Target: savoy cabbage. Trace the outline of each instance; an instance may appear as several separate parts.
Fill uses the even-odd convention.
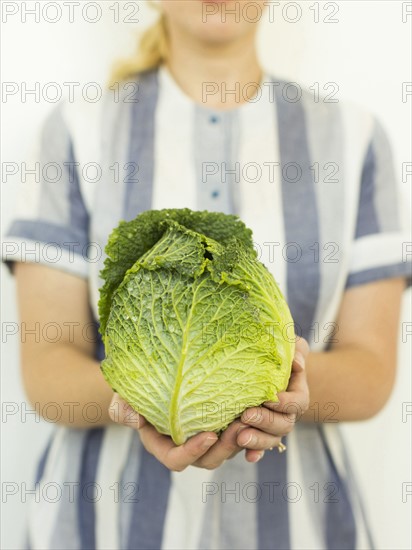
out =
[[[101,275],[104,281],[99,300],[100,329],[105,346],[106,357],[101,366],[104,377],[113,389],[161,433],[170,435],[177,445],[200,431],[221,431],[248,407],[260,405],[266,401],[277,401],[277,393],[286,389],[289,378],[294,350],[293,338],[285,338],[285,328],[294,325],[287,305],[272,275],[258,259],[253,246],[252,233],[236,216],[185,209],[145,211],[130,222],[122,222],[112,233],[106,247],[107,258]]]

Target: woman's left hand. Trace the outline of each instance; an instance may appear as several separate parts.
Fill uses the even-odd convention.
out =
[[[201,457],[193,465],[203,468],[215,469],[228,459],[232,458],[242,450],[246,450],[245,457],[248,462],[256,462],[262,458],[266,450],[278,447],[280,452],[284,450],[281,438],[291,432],[296,422],[309,407],[309,393],[305,369],[305,362],[309,352],[308,343],[302,338],[297,338],[294,359],[292,365],[292,371],[287,390],[278,394],[279,402],[265,402],[263,406],[246,409],[240,418],[231,423],[221,435],[216,443]]]
[[[296,349],[292,367],[292,371],[287,390],[278,394],[279,402],[266,402],[260,407],[256,407],[245,410],[240,419],[242,423],[248,426],[241,431],[237,437],[237,444],[241,447],[246,449],[246,461],[255,462],[263,456],[265,451],[277,447],[280,452],[285,449],[280,439],[293,430],[296,422],[305,413],[309,406],[309,392],[305,368],[305,362],[309,352],[308,343],[303,338],[299,338],[296,343]]]

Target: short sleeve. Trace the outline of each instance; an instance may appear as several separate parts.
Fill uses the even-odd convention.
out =
[[[387,278],[400,277],[405,277],[410,286],[412,275],[412,245],[410,236],[404,228],[402,216],[401,202],[391,146],[385,130],[379,120],[374,118],[372,131],[363,162],[361,177],[355,233],[348,278],[346,286],[350,287]]]
[[[48,116],[35,143],[32,157],[23,164],[16,183],[19,187],[17,206],[14,219],[6,234],[2,247],[2,261],[11,268],[14,262],[33,262],[50,266],[86,278],[88,274],[89,215],[82,197],[78,174],[78,163],[75,158],[73,143],[64,116],[64,103],[60,103]]]

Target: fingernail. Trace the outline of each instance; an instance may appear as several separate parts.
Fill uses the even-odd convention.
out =
[[[248,439],[244,442],[243,441],[242,446],[247,446],[247,445],[256,443],[256,437],[254,435],[250,435]]]
[[[203,448],[208,448],[212,446],[217,440],[217,438],[216,437],[208,436],[202,444]]]
[[[255,410],[253,413],[245,413],[245,415],[244,417],[246,422],[255,422],[258,418],[259,415],[258,414]]]
[[[303,371],[305,368],[305,360],[303,356],[300,352],[296,352],[294,359],[294,362],[298,364],[301,368]]]
[[[263,458],[264,454],[264,452],[261,453],[254,458],[252,462],[255,463],[259,461]]]

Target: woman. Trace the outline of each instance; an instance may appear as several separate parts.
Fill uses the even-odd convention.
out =
[[[336,422],[370,418],[384,406],[393,385],[400,302],[409,268],[403,260],[391,150],[379,121],[353,105],[315,103],[308,91],[295,101],[285,91],[287,84],[262,73],[254,45],[258,23],[223,15],[223,11],[240,7],[237,2],[160,1],[160,21],[145,34],[138,58],[119,67],[103,103],[62,104],[48,118],[42,134],[38,159],[43,164],[54,162],[64,169],[58,184],[46,178],[31,187],[8,237],[16,243],[38,243],[40,264],[19,261],[15,263],[21,318],[25,323],[58,323],[64,334],[57,344],[43,337],[41,343],[26,342],[22,347],[23,377],[29,400],[42,404],[57,402],[63,415],[39,466],[39,500],[30,512],[29,541],[31,549],[268,548],[359,548],[373,545]],[[103,261],[98,252],[120,219],[131,219],[148,208],[185,207],[237,213],[251,229],[262,260],[275,276],[287,298],[299,332],[310,344],[311,352],[306,361],[310,405],[304,368],[307,349],[304,339],[299,342],[290,385],[280,397],[280,407],[249,409],[218,438],[210,433],[199,434],[178,448],[167,437],[159,435],[143,418],[133,414],[105,383],[98,366],[104,352],[87,330],[97,317],[99,274]],[[42,496],[49,483],[59,483],[63,494],[58,504]],[[96,179],[87,173],[88,163],[99,163],[103,170]],[[287,433],[287,453],[271,451]],[[322,172],[327,161],[333,163],[334,178]],[[51,243],[56,243],[57,257],[50,253]]]

